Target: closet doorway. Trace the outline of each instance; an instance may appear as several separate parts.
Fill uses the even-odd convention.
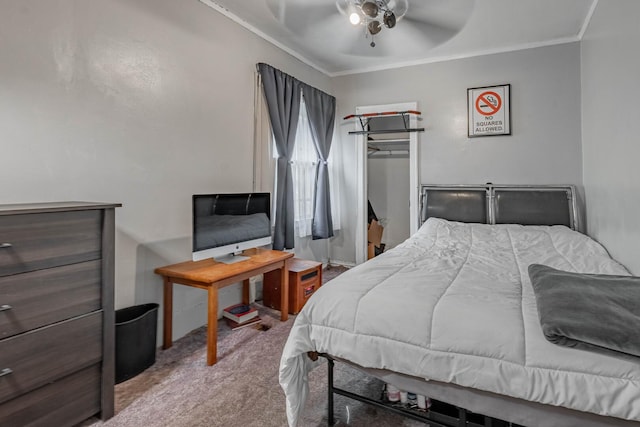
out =
[[[417,230],[419,217],[418,207],[419,197],[419,132],[401,132],[405,129],[416,129],[419,125],[419,116],[414,114],[404,115],[374,115],[377,113],[411,111],[417,110],[417,102],[400,103],[357,107],[355,115],[374,114],[363,121],[356,119],[355,132],[366,130],[370,132],[355,134],[356,144],[357,194],[356,261],[357,265],[368,259],[367,236],[369,213],[369,202],[379,221],[384,227],[382,241],[388,249],[402,242]],[[367,126],[363,130],[363,122]]]

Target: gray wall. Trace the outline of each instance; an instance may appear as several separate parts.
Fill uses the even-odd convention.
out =
[[[433,184],[442,183],[561,184],[582,185],[581,131],[580,114],[580,47],[578,43],[566,44],[410,67],[399,69],[333,78],[334,93],[338,93],[338,118],[355,112],[357,106],[373,105],[416,101],[424,119],[421,123],[427,130],[420,135],[421,160],[421,182]],[[511,83],[512,136],[467,138],[467,88]],[[355,198],[354,137],[347,134],[354,126],[352,121],[338,121],[339,137],[336,146],[345,164],[345,186],[344,203]],[[343,232],[339,239],[334,239],[331,248],[331,258],[355,261],[355,217],[345,212],[342,218]]]
[[[637,222],[640,217],[640,169],[637,164],[640,157],[639,129],[640,109],[640,86],[637,81],[640,74],[640,58],[637,53],[640,42],[640,27],[637,22],[640,15],[640,3],[636,0],[620,0],[616,1],[600,1],[582,41],[582,89],[584,180],[585,195],[587,206],[587,221],[588,233],[605,246],[612,256],[624,264],[633,274],[640,275],[640,227]]]
[[[0,203],[64,200],[118,201],[125,205],[116,211],[116,308],[147,302],[161,302],[161,279],[152,273],[155,267],[188,259],[191,255],[191,195],[196,193],[252,191],[254,74],[255,62],[264,61],[329,92],[329,79],[268,43],[198,1],[144,0],[22,0],[0,2],[0,178],[3,185]],[[174,306],[174,336],[179,336],[206,323],[206,296],[204,291],[176,286]],[[219,306],[241,300],[238,286],[223,289]]]

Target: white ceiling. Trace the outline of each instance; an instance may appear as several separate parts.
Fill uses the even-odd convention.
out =
[[[408,11],[393,29],[384,28],[374,39],[376,46],[370,48],[371,37],[365,37],[364,27],[351,25],[347,17],[339,12],[336,2],[343,3],[347,0],[199,0],[327,75],[333,76],[378,70],[562,43],[580,40],[598,0],[408,0]],[[390,6],[402,0],[388,0]]]

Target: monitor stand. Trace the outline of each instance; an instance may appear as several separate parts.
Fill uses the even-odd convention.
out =
[[[222,256],[213,258],[217,262],[218,262],[226,264],[231,264],[247,260],[251,259],[250,258],[249,256],[245,256],[241,255],[241,252],[237,253],[239,254],[233,253]]]

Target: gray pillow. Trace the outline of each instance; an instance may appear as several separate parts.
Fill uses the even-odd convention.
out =
[[[531,264],[528,271],[536,298],[538,312],[542,330],[548,341],[561,345],[591,350],[610,350],[640,356],[640,277],[576,273],[559,270],[539,264]]]

